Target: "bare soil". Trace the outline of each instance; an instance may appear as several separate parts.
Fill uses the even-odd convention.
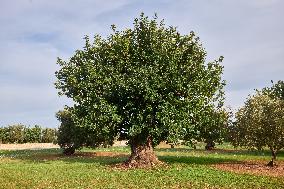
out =
[[[126,157],[130,155],[128,153],[120,152],[74,152],[76,153],[72,156],[81,157]]]
[[[22,144],[0,144],[0,150],[20,150],[31,149],[33,150],[42,149],[59,148],[59,146],[52,143],[26,143]]]
[[[15,144],[1,144],[0,142],[0,150],[20,150],[31,149],[35,150],[40,149],[60,148],[59,145],[51,143],[33,143]],[[127,141],[116,141],[113,146],[127,146]]]
[[[245,174],[258,175],[263,176],[282,177],[284,177],[284,162],[282,161],[278,161],[276,166],[272,167],[266,166],[267,162],[265,161],[243,161],[245,162],[226,163],[222,163],[213,165],[213,167],[221,170],[228,171],[236,173]]]

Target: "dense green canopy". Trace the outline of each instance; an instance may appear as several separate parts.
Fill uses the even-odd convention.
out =
[[[83,50],[78,50],[67,62],[58,58],[58,63],[61,68],[56,74],[57,79],[56,88],[60,90],[60,94],[72,98],[75,104],[73,110],[75,122],[82,127],[88,128],[94,137],[93,141],[98,141],[98,145],[104,143],[111,144],[116,137],[129,140],[130,144],[145,144],[147,140],[151,139],[151,146],[163,140],[176,141],[183,138],[186,133],[197,133],[194,129],[194,125],[201,124],[203,118],[207,116],[201,112],[222,106],[224,82],[221,78],[223,68],[220,64],[222,57],[215,61],[206,63],[206,53],[198,39],[193,32],[186,35],[180,34],[175,27],[166,27],[163,21],[159,22],[156,15],[152,20],[142,14],[139,18],[134,19],[133,28],[119,31],[112,25],[113,33],[106,38],[96,35],[92,43],[87,35],[85,39],[85,46]]]

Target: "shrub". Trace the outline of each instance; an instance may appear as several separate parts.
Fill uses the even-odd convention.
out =
[[[9,134],[8,135],[8,142],[11,143],[23,143],[24,141],[24,130],[25,126],[21,124],[15,124],[17,125],[12,125],[8,126],[8,130],[7,130]]]
[[[3,140],[5,132],[4,134],[4,128],[0,128],[0,144],[4,143]]]
[[[83,130],[76,126],[72,118],[72,114],[70,109],[66,108],[65,109],[60,111],[55,114],[57,118],[61,123],[58,129],[57,135],[57,139],[59,146],[63,149],[63,153],[67,155],[70,155],[74,153],[76,148],[77,149],[79,148],[85,143],[85,139]]]
[[[9,137],[10,139],[9,135],[9,131],[8,127],[5,127],[1,128],[1,132],[0,130],[1,134],[0,133],[1,140],[0,138],[1,143],[5,144],[8,143],[9,143]]]
[[[42,129],[42,137],[41,142],[44,143],[56,143],[57,139],[56,133],[56,129],[48,128],[44,128],[46,129]]]
[[[40,126],[36,125],[35,126],[31,128],[27,127],[24,129],[24,133],[25,137],[24,138],[24,142],[29,143],[37,143],[41,142],[41,134],[42,130]]]

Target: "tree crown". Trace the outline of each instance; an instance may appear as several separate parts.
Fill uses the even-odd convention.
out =
[[[163,20],[159,22],[156,16],[151,20],[143,14],[134,20],[133,29],[128,29],[118,32],[113,24],[113,33],[104,39],[97,34],[91,44],[89,37],[85,37],[85,46],[83,50],[77,50],[74,56],[67,61],[57,60],[61,68],[56,74],[57,79],[56,86],[61,94],[73,99],[75,104],[73,110],[76,124],[89,129],[94,132],[98,141],[107,141],[111,143],[118,135],[121,139],[134,140],[144,143],[149,136],[157,143],[162,140],[176,141],[186,133],[193,132],[193,125],[201,124],[202,116],[201,111],[221,106],[223,102],[223,90],[224,82],[221,77],[224,68],[220,64],[222,57],[215,61],[205,63],[206,53],[201,44],[193,32],[187,35],[181,35],[174,26],[166,27]]]
[[[283,87],[283,82],[280,81],[271,87],[267,87],[261,90],[257,90],[256,94],[248,98],[244,105],[236,114],[235,134],[234,141],[234,145],[246,146],[252,148],[262,149],[265,147],[269,147],[271,151],[275,154],[284,147],[284,101],[281,97],[281,93],[278,91],[282,91],[281,87]]]

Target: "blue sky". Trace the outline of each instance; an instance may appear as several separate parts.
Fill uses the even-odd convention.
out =
[[[54,114],[66,104],[70,104],[71,100],[58,96],[53,84],[56,80],[54,73],[58,68],[56,61],[57,57],[65,59],[72,56],[76,49],[82,49],[84,35],[91,35],[98,34],[105,36],[111,32],[110,25],[115,23],[120,30],[131,26],[134,18],[139,16],[142,11],[150,17],[157,13],[160,19],[164,19],[167,25],[177,26],[181,33],[186,34],[192,31],[196,32],[208,53],[208,61],[216,59],[221,55],[225,57],[223,64],[225,68],[223,77],[227,81],[226,92],[226,104],[236,109],[242,105],[249,94],[253,93],[255,89],[259,89],[270,85],[270,81],[284,80],[284,10],[284,1],[280,0],[142,0],[106,0],[102,1],[92,0],[1,0],[0,5],[0,118],[0,126],[5,126],[9,124],[21,123],[27,125],[39,124],[45,127],[57,127],[58,123]]]

